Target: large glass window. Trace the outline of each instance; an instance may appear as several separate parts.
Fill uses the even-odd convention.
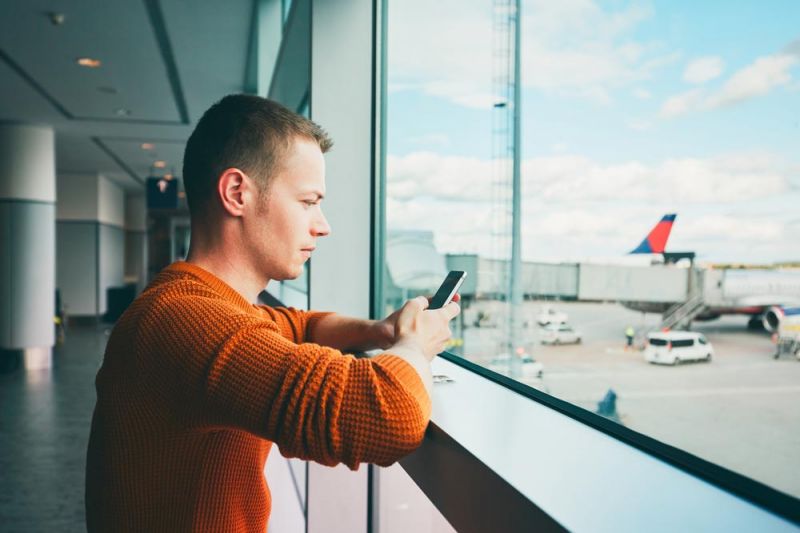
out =
[[[389,2],[388,31],[385,312],[417,294],[432,293],[449,269],[467,270],[469,278],[462,288],[463,312],[454,329],[453,352],[634,429],[796,496],[800,495],[796,446],[800,433],[800,338],[793,316],[770,308],[800,304],[800,128],[796,111],[800,108],[800,3],[779,1],[712,4],[663,1],[523,1],[521,23],[520,233],[513,232],[514,60],[515,8],[509,2],[496,0]],[[512,285],[512,241],[520,243],[521,263]]]

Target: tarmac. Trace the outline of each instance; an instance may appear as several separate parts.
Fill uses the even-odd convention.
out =
[[[686,363],[676,366],[653,365],[644,361],[642,349],[646,332],[659,329],[660,316],[632,311],[613,303],[547,302],[525,301],[520,315],[525,323],[523,346],[543,367],[543,378],[522,380],[534,387],[593,412],[598,411],[598,403],[610,389],[617,394],[616,413],[625,426],[800,498],[800,460],[797,452],[800,448],[800,361],[793,357],[772,358],[775,350],[768,332],[747,330],[747,316],[725,316],[715,321],[695,322],[691,329],[705,334],[716,352],[711,362]],[[499,327],[469,327],[479,309],[490,314],[490,319],[502,324],[503,304],[498,302],[477,302],[466,310],[462,350],[470,360],[485,365],[502,350]],[[570,324],[581,332],[582,344],[552,346],[539,344],[540,330],[534,319],[544,304],[568,314]],[[637,329],[636,348],[626,349],[624,331],[630,325]]]

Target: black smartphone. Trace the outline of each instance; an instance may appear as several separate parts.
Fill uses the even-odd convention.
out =
[[[430,302],[429,309],[437,309],[446,306],[453,298],[466,277],[466,272],[462,271],[450,271]]]

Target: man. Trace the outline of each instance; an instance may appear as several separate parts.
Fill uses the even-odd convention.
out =
[[[632,349],[634,339],[635,335],[635,329],[630,325],[625,329],[626,344],[625,349],[626,351]]]
[[[457,304],[430,311],[424,298],[413,299],[383,321],[368,321],[324,313],[252,305],[268,281],[297,278],[319,239],[331,232],[320,206],[325,193],[324,153],[332,143],[318,126],[267,99],[232,94],[207,110],[186,145],[184,179],[192,223],[191,247],[187,259],[164,269],[124,314],[112,332],[96,382],[97,396],[87,458],[86,504],[89,531],[265,531],[270,509],[270,495],[262,472],[273,442],[283,455],[331,465],[342,463],[355,470],[362,462],[389,465],[420,445],[430,414],[431,373],[429,363],[450,337],[448,322],[460,312]],[[367,350],[375,348],[387,351],[370,359],[357,359],[339,350]]]

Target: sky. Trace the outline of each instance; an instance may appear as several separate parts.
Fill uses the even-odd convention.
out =
[[[671,251],[696,251],[699,261],[761,263],[800,261],[800,2],[790,0],[689,2],[663,1],[522,0],[522,256],[527,261],[569,261],[623,255],[633,249],[665,212],[678,214],[668,246]],[[439,252],[495,255],[508,249],[507,239],[496,236],[497,211],[502,153],[493,152],[493,104],[503,99],[493,86],[493,2],[489,0],[389,1],[387,133],[387,220],[389,229],[431,230]]]

